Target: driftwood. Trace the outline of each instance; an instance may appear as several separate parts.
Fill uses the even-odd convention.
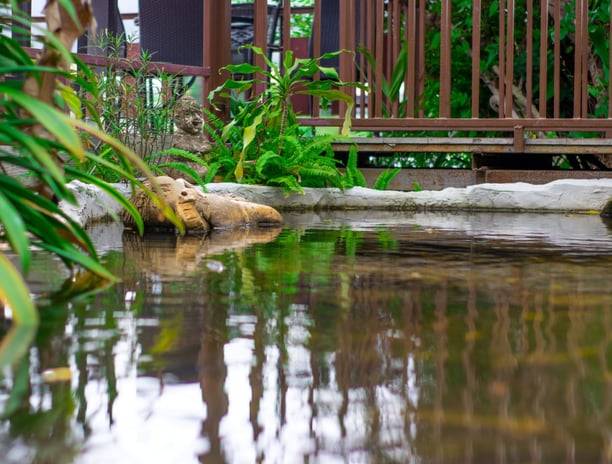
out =
[[[167,176],[161,176],[154,179],[159,188],[164,201],[172,207],[185,226],[186,231],[200,233],[206,233],[213,229],[231,229],[243,227],[278,226],[282,224],[282,216],[275,209],[268,206],[254,203],[240,198],[204,193],[182,179],[173,179]],[[131,200],[141,214],[146,228],[163,229],[174,229],[174,225],[164,216],[160,210],[145,192],[138,189]],[[124,210],[121,214],[121,219],[126,227],[135,227],[134,219]]]

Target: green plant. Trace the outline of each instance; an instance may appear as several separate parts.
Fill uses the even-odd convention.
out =
[[[301,126],[291,104],[291,96],[300,94],[317,97],[327,101],[343,101],[346,107],[341,135],[347,135],[350,127],[350,116],[354,101],[339,88],[352,84],[341,82],[335,69],[320,65],[320,60],[339,55],[340,51],[327,54],[315,59],[294,58],[292,51],[287,51],[281,64],[274,63],[258,47],[246,46],[265,59],[267,69],[249,64],[232,65],[225,67],[232,75],[255,76],[251,79],[230,79],[213,91],[208,98],[212,103],[218,94],[230,100],[232,121],[222,125],[219,120],[210,114],[208,130],[215,143],[213,158],[227,179],[239,182],[281,185],[291,191],[301,191],[302,187],[317,187],[325,185],[340,185],[340,175],[330,151],[331,142],[338,136],[329,135],[315,136]],[[267,85],[262,93],[255,95],[257,87]],[[240,99],[244,95],[254,95],[252,99],[246,100]],[[314,79],[320,73],[327,79]]]
[[[358,165],[358,154],[357,147],[354,143],[349,150],[347,161],[345,168],[345,173],[342,179],[343,186],[346,188],[359,187],[366,187],[366,181],[363,173],[359,170]]]
[[[136,185],[140,185],[134,174],[136,169],[150,175],[143,162],[121,143],[79,117],[82,102],[67,84],[79,85],[96,95],[96,88],[91,86],[92,72],[82,62],[71,55],[66,46],[53,33],[43,29],[41,33],[44,47],[40,60],[34,63],[20,43],[6,34],[0,34],[0,75],[12,78],[0,80],[0,241],[7,243],[19,260],[20,271],[3,252],[0,256],[0,306],[9,305],[15,324],[36,325],[38,316],[23,276],[27,275],[31,261],[31,247],[36,246],[57,255],[73,273],[70,280],[73,290],[85,291],[117,279],[101,265],[94,246],[84,228],[58,207],[59,200],[74,204],[77,200],[67,185],[68,179],[76,179],[97,185],[121,204],[134,216],[141,231],[143,226],[138,212],[115,187],[78,168],[86,161],[104,166]],[[77,16],[86,24],[91,19],[81,3],[68,0],[49,0],[49,7],[56,7],[68,13],[61,24],[65,37],[73,33],[75,41],[82,31],[77,26]],[[29,33],[31,19],[18,10],[17,2],[11,1],[11,18],[3,17],[0,28],[16,20],[20,25],[11,27],[13,33]],[[116,151],[120,164],[114,164],[87,150],[86,142],[90,137],[103,142]],[[180,224],[169,208],[153,195],[154,199],[176,223]],[[72,62],[82,73],[72,74],[67,66]],[[77,116],[68,116],[69,109]]]
[[[185,150],[176,148],[168,148],[156,152],[144,158],[143,160],[153,172],[159,175],[166,175],[165,169],[167,168],[179,171],[186,175],[186,178],[192,178],[201,187],[206,191],[206,184],[212,181],[216,171],[203,159],[199,156]],[[206,176],[203,179],[198,172],[188,163],[193,163],[204,166],[208,169]]]
[[[383,117],[393,117],[393,107],[398,109],[397,117],[406,117],[407,94],[404,90],[404,86],[408,63],[408,44],[405,40],[394,62],[390,78],[386,78],[384,74],[380,83],[373,79],[371,81],[372,89],[369,90],[373,93],[379,84],[383,95]],[[471,155],[462,153],[456,154],[433,154],[415,153],[398,153],[388,159],[375,158],[375,165],[410,168],[469,168],[471,164]],[[359,51],[365,58],[372,70],[372,75],[376,76],[377,61],[367,48],[361,46]],[[409,133],[402,131],[396,131],[386,134],[390,136],[425,136],[425,132]],[[385,173],[381,180],[381,186],[390,173]],[[394,175],[389,181],[393,179]]]
[[[358,165],[358,152],[357,145],[354,144],[350,147],[344,175],[342,177],[342,184],[344,188],[361,187],[367,187],[366,180]],[[401,168],[388,168],[379,175],[374,184],[373,188],[377,190],[386,190],[397,175],[401,170]]]
[[[193,170],[181,162],[165,163],[168,154],[195,163],[204,164],[203,160],[185,151],[168,151],[172,143],[175,109],[186,88],[182,84],[182,77],[162,72],[151,73],[153,56],[146,50],[141,51],[139,55],[123,58],[123,50],[133,39],[105,32],[98,35],[95,46],[106,51],[105,65],[94,74],[87,74],[92,81],[91,85],[97,88],[94,93],[88,88],[83,90],[85,103],[89,114],[103,130],[132,150],[153,170],[159,173],[164,166],[179,170],[191,176]],[[98,163],[85,162],[82,168],[92,174],[111,182],[117,182],[121,176]],[[114,164],[122,163],[113,147],[99,140],[92,140],[92,149],[102,158]]]

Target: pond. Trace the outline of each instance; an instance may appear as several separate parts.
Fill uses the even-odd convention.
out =
[[[123,279],[119,284],[71,303],[56,303],[43,293],[60,288],[68,274],[57,261],[39,253],[29,281],[41,300],[43,322],[36,334],[16,334],[3,327],[5,345],[13,336],[25,354],[2,372],[0,388],[0,452],[4,463],[382,463],[571,463],[612,461],[612,225],[591,215],[370,213],[288,214],[283,229],[216,233],[209,239],[150,234],[140,238],[113,226],[99,226],[91,231],[108,267]]]

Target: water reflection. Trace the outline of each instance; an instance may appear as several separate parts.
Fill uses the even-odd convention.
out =
[[[190,462],[213,463],[287,462],[538,463],[612,462],[612,365],[612,290],[609,285],[612,244],[608,230],[598,217],[549,215],[544,225],[533,216],[505,217],[393,216],[350,223],[350,216],[288,217],[289,227],[252,236],[244,246],[222,237],[219,242],[168,236],[123,236],[121,248],[105,255],[110,266],[124,277],[120,284],[89,301],[52,310],[30,351],[26,367],[15,367],[4,383],[2,403],[8,409],[10,384],[17,385],[20,372],[29,373],[29,391],[22,395],[21,410],[5,419],[0,444],[8,456],[24,455],[6,462]],[[39,376],[43,370],[64,365],[72,367],[72,383],[45,384]],[[30,417],[50,413],[46,428],[31,422]]]

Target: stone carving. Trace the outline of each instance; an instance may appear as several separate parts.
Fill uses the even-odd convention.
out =
[[[204,120],[202,107],[195,98],[188,96],[183,96],[177,103],[174,114],[175,128],[175,132],[172,139],[172,147],[183,150],[202,158],[211,151],[211,145],[207,137],[203,132],[203,128]],[[169,155],[165,162],[179,162],[184,164],[194,170],[203,179],[207,172],[207,168],[203,165],[186,159],[180,156],[173,155]],[[176,179],[178,178],[189,177],[188,180],[195,181],[183,172],[173,168],[167,167],[163,169],[166,175]]]
[[[255,203],[236,197],[203,193],[188,182],[182,179],[175,179],[165,176],[155,178],[164,199],[174,210],[183,222],[187,231],[198,233],[206,233],[213,229],[231,229],[249,226],[280,226],[282,222],[282,217],[278,211],[271,207]],[[161,211],[143,191],[137,190],[131,200],[141,214],[146,228],[155,228],[174,229],[172,223],[167,220]],[[126,227],[134,227],[134,219],[123,210],[120,217]]]

